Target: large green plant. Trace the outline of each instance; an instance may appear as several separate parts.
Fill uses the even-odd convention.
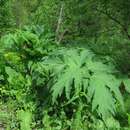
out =
[[[107,125],[112,115],[116,114],[116,107],[119,105],[123,107],[123,101],[122,96],[119,90],[119,87],[122,81],[123,81],[125,87],[129,92],[129,82],[130,82],[128,78],[121,79],[117,77],[117,71],[112,64],[106,63],[101,62],[91,51],[81,48],[71,48],[56,47],[52,45],[53,41],[47,34],[43,33],[42,29],[38,27],[34,28],[27,28],[23,31],[24,30],[19,30],[14,34],[10,34],[3,37],[0,42],[1,46],[0,51],[0,98],[3,100],[0,100],[4,105],[6,104],[12,115],[16,116],[9,123],[11,129],[17,130],[19,124],[22,129],[30,129],[35,127],[58,130],[65,129],[77,130],[97,127],[98,123],[94,123],[97,121],[102,122],[96,117],[101,117]],[[103,129],[105,128],[103,123],[101,123]],[[52,104],[49,102],[51,98]],[[22,117],[25,116],[25,119]]]
[[[29,30],[25,29],[27,30],[17,30],[14,34],[10,34],[3,36],[0,40],[0,46],[1,44],[0,51],[0,80],[0,101],[5,105],[7,105],[10,112],[16,116],[17,110],[23,111],[21,110],[29,111],[30,113],[36,109],[38,97],[36,96],[37,94],[37,88],[33,88],[32,81],[33,80],[34,80],[37,75],[31,75],[29,68],[30,63],[36,62],[40,60],[43,57],[48,54],[48,51],[52,50],[53,46],[50,45],[51,40],[44,40],[48,38],[43,37],[41,41],[40,36],[41,33],[37,31],[37,33],[36,34],[34,30]],[[27,116],[25,117],[28,121],[30,119],[26,113],[23,113],[9,122],[11,123],[9,124],[11,129],[18,129],[17,126],[18,124],[15,122],[19,121],[21,125],[21,129],[25,129],[29,130],[29,125],[31,125],[27,122],[24,122],[24,118],[21,117],[23,116]],[[31,99],[35,97],[35,101]],[[37,69],[36,67],[35,70]],[[39,85],[35,86],[36,87]],[[27,123],[26,125],[24,124]]]
[[[70,103],[77,99],[79,99],[83,94],[86,98],[86,104],[90,102],[92,105],[92,111],[97,111],[98,114],[104,119],[105,119],[111,115],[114,115],[116,111],[116,103],[120,103],[120,104],[123,108],[123,101],[122,96],[120,92],[119,87],[121,83],[121,80],[117,79],[115,75],[116,71],[112,65],[107,65],[101,62],[94,59],[94,54],[91,52],[87,50],[83,49],[59,49],[61,50],[55,52],[51,55],[50,56],[45,58],[43,62],[43,67],[48,68],[52,74],[51,75],[52,79],[49,84],[51,93],[52,95],[52,102],[55,103],[60,100],[57,99],[59,98],[65,94],[66,98]]]

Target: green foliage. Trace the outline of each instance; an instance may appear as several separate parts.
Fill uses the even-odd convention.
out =
[[[118,130],[129,129],[129,122],[130,107],[129,103],[130,99],[129,95],[130,91],[130,81],[129,77],[130,69],[130,41],[129,18],[130,10],[129,8],[130,2],[129,0],[113,0],[109,1],[101,0],[96,1],[92,0],[84,0],[80,1],[70,0],[69,1],[51,0],[0,0],[0,82],[0,126],[4,127],[8,130],[29,130],[33,129],[42,130],[97,130]]]
[[[80,98],[82,92],[86,95],[88,101],[85,102],[92,102],[92,111],[96,110],[99,115],[105,120],[106,117],[110,116],[110,114],[114,115],[116,110],[116,100],[120,103],[123,108],[123,101],[122,96],[119,90],[119,87],[121,83],[121,81],[112,74],[117,72],[116,71],[113,67],[112,65],[108,65],[104,64],[101,62],[94,60],[94,56],[93,53],[87,50],[77,49],[61,49],[45,59],[43,62],[43,66],[47,67],[50,71],[52,73],[51,78],[52,76],[53,80],[51,80],[49,84],[52,94],[52,101],[54,104],[57,100],[58,102],[57,98],[62,96],[65,91],[65,95],[68,101],[73,101],[73,97],[75,99]]]
[[[129,80],[126,75],[123,75],[116,70],[112,62],[105,62],[99,58],[91,51],[85,48],[72,47],[68,48],[54,45],[54,40],[50,37],[53,36],[39,28],[39,26],[30,28],[26,26],[25,30],[17,30],[16,33],[3,36],[0,43],[1,43],[0,54],[1,55],[0,66],[1,66],[0,71],[1,76],[0,83],[1,87],[0,92],[1,94],[2,104],[7,104],[8,108],[11,113],[8,120],[10,120],[8,124],[9,128],[16,129],[20,126],[21,130],[23,129],[28,130],[34,128],[43,128],[49,130],[73,129],[76,130],[80,129],[84,130],[89,129],[97,129],[99,124],[101,129],[112,128],[119,128],[118,123],[112,124],[108,120],[112,120],[116,122],[116,117],[117,107],[123,108],[124,106],[123,97],[119,89],[120,85],[124,85],[127,92],[129,92]],[[101,117],[101,120],[97,119]],[[13,120],[11,116],[14,118]]]
[[[17,113],[17,110],[23,111],[24,108],[25,110],[33,112],[36,107],[37,102],[33,102],[33,98],[35,97],[36,99],[36,91],[34,95],[33,92],[32,82],[34,81],[36,75],[32,75],[30,70],[29,69],[30,63],[32,63],[36,61],[36,60],[40,60],[44,55],[47,55],[47,52],[52,50],[50,49],[55,47],[48,44],[49,41],[43,42],[47,37],[42,41],[39,36],[32,32],[32,30],[28,31],[19,30],[14,34],[10,34],[5,36],[1,38],[0,44],[1,44],[0,52],[1,57],[0,64],[1,62],[0,66],[1,82],[0,80],[1,87],[0,91],[1,95],[0,94],[3,103],[7,103],[9,108],[6,109],[11,109],[11,113]],[[26,130],[32,129],[27,125],[26,127],[24,120],[24,119],[25,118],[21,119],[24,115],[19,116],[14,118],[11,114],[10,116],[16,121],[11,120],[9,124],[11,129],[17,129],[18,127],[18,123],[16,122],[20,121],[22,123],[20,123],[22,128],[20,129],[25,129],[24,126],[25,124]],[[49,50],[45,49],[45,45],[50,46]],[[25,113],[25,116],[27,116],[27,120],[28,120],[28,114]],[[12,104],[11,106],[8,104]],[[33,118],[31,117],[29,117],[29,118]]]
[[[114,36],[109,37],[105,35],[101,35],[97,40],[95,43],[95,41],[91,41],[89,44],[89,47],[93,50],[95,54],[99,55],[101,57],[109,57],[107,56],[111,57],[111,62],[113,62],[116,66],[116,68],[120,71],[125,74],[128,74],[130,68],[128,67],[130,66],[129,57],[130,44],[128,39],[124,38],[122,35],[118,34],[116,35],[112,35]],[[121,49],[122,47],[122,51]]]
[[[63,51],[63,54],[61,54],[61,59],[59,53],[59,61],[57,64],[55,59],[51,59],[54,61],[49,61],[50,65],[55,68],[51,68],[54,70],[54,80],[55,82],[51,89],[51,91],[53,91],[52,95],[53,97],[53,102],[55,102],[58,96],[62,94],[64,88],[65,86],[65,91],[67,99],[70,99],[71,91],[73,85],[74,83],[75,94],[78,94],[81,90],[83,85],[85,91],[85,87],[87,87],[87,80],[85,84],[84,79],[90,78],[89,77],[89,73],[87,72],[87,68],[85,68],[84,64],[85,64],[87,57],[91,56],[91,54],[90,52],[85,50],[80,52],[79,52],[76,50],[68,50],[64,49],[59,51],[62,53]],[[46,65],[46,60],[45,63]],[[65,53],[65,57],[64,55]]]
[[[20,126],[20,130],[24,130],[22,129],[27,130],[31,130],[31,126],[30,128],[32,118],[32,114],[30,112],[21,110],[22,111],[18,111],[17,113],[18,119],[19,120],[21,121]]]
[[[52,122],[49,115],[48,115],[47,111],[44,111],[44,116],[42,120],[43,124],[45,128],[45,130],[52,130],[51,123]]]

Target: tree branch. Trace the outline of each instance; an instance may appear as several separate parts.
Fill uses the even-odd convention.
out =
[[[60,36],[60,29],[62,24],[63,10],[64,4],[62,3],[59,16],[56,30],[56,35],[55,39],[57,42],[62,41],[58,39],[61,39]]]
[[[120,26],[123,30],[128,38],[129,40],[130,38],[130,33],[129,35],[127,27],[118,20],[110,15],[110,14],[101,10],[96,9],[97,11],[105,15],[109,18],[115,22],[119,25],[120,25]]]

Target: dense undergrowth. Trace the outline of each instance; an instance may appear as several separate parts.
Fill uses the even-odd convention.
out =
[[[118,130],[129,129],[130,121],[130,112],[128,103],[130,100],[128,95],[130,91],[129,87],[130,83],[128,76],[128,73],[123,73],[118,68],[118,61],[121,58],[115,59],[116,53],[120,56],[117,50],[114,55],[101,55],[94,51],[94,45],[92,49],[88,42],[88,47],[65,46],[58,45],[54,40],[53,34],[46,32],[40,28],[34,27],[32,28],[26,28],[22,30],[16,30],[15,33],[5,35],[1,39],[0,46],[0,123],[8,130],[84,130]],[[116,64],[112,60],[116,61]]]
[[[0,129],[11,130],[130,130],[130,7],[130,0],[47,0],[0,0]]]

